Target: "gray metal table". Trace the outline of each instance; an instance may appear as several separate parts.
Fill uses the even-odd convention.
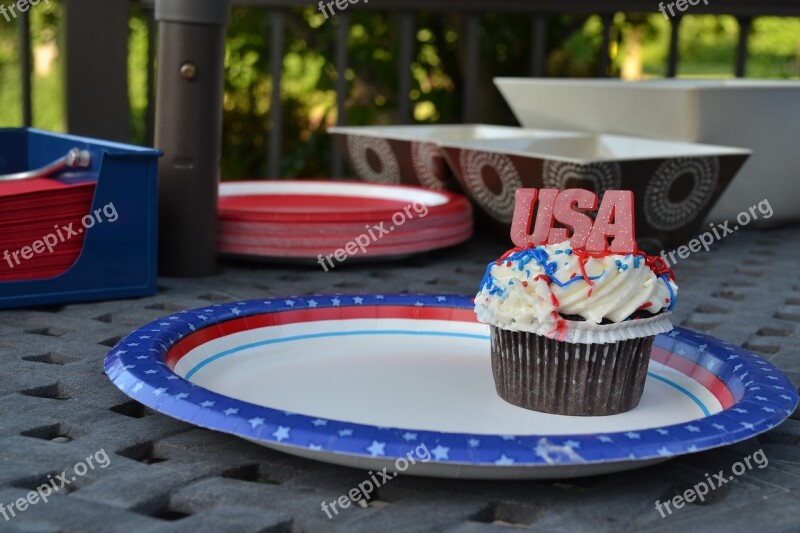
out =
[[[90,471],[51,497],[48,503],[39,502],[6,522],[0,514],[0,531],[375,531],[500,531],[503,525],[532,526],[539,530],[672,530],[795,531],[800,529],[800,414],[756,440],[630,472],[559,482],[480,482],[399,477],[380,489],[368,509],[352,506],[329,521],[319,507],[366,479],[362,471],[317,463],[274,452],[227,435],[200,429],[147,410],[118,391],[103,374],[102,360],[111,345],[134,328],[171,312],[221,301],[312,293],[404,292],[473,293],[487,261],[502,252],[502,245],[483,236],[455,249],[388,264],[346,265],[325,274],[322,269],[225,264],[221,275],[194,280],[161,279],[159,295],[151,298],[0,312],[0,503],[8,504],[101,448],[109,454],[110,466]],[[734,234],[708,254],[697,254],[676,266],[681,292],[675,322],[744,346],[770,359],[796,383],[800,382],[800,233],[795,229]],[[663,519],[653,506],[730,466],[762,447],[770,466],[751,470],[708,496],[705,505],[690,504]]]

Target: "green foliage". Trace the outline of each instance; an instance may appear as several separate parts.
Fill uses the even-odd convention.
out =
[[[476,114],[479,121],[504,124],[515,121],[490,80],[497,76],[527,76],[531,62],[531,17],[514,14],[485,13],[481,18],[479,62],[466,64],[464,13],[416,13],[415,50],[410,68],[412,121],[423,123],[461,122],[463,102],[459,90],[469,69],[476,69],[479,82]],[[337,122],[335,46],[337,27],[344,17],[325,18],[313,7],[293,11],[287,16],[280,96],[283,110],[281,177],[329,176],[333,146],[326,130]],[[266,176],[269,133],[272,129],[271,97],[273,85],[270,58],[272,16],[267,10],[237,6],[227,36],[222,175],[226,178],[254,178]],[[400,22],[397,14],[352,9],[347,44],[348,67],[344,73],[347,89],[345,124],[387,124],[397,122],[399,81]],[[31,9],[32,45],[38,64],[33,80],[34,124],[40,128],[64,130],[64,68],[59,37],[64,15],[60,2],[50,2]],[[732,77],[739,26],[731,16],[685,16],[681,23],[679,76]],[[595,77],[604,26],[599,16],[558,15],[548,25],[546,69],[549,76]],[[618,76],[633,55],[639,57],[645,78],[664,76],[671,26],[660,14],[618,14],[614,17],[610,47],[612,76]],[[750,42],[749,77],[800,78],[800,18],[759,17],[754,21]],[[128,63],[133,141],[146,143],[148,24],[143,12],[134,6],[129,26],[130,34]],[[0,24],[0,126],[15,126],[21,123],[18,22]]]

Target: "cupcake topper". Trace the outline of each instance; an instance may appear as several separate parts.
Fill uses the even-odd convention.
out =
[[[607,253],[630,254],[636,252],[634,224],[634,199],[632,191],[610,190],[605,193],[595,220],[582,211],[591,211],[597,208],[598,196],[593,192],[583,189],[569,189],[562,191],[551,189],[520,188],[516,192],[516,203],[511,232],[511,238],[514,244],[521,248],[546,244],[555,244],[569,240],[572,247],[594,253]],[[537,198],[538,204],[533,232],[531,230]],[[557,221],[560,227],[553,227]],[[568,228],[572,229],[571,237]]]

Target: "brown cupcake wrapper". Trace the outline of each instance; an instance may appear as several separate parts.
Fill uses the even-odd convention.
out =
[[[643,393],[652,345],[655,336],[651,336],[602,344],[573,344],[526,332],[506,330],[491,326],[491,350],[493,374],[498,394],[508,402],[527,409],[556,414],[586,416],[612,415],[628,411],[637,406]]]

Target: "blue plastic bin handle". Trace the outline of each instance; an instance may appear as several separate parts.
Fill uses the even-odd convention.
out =
[[[41,168],[12,174],[0,175],[0,182],[7,181],[15,181],[45,177],[55,174],[65,169],[76,168],[87,168],[91,166],[91,155],[89,151],[72,148],[66,155],[47,165]]]

